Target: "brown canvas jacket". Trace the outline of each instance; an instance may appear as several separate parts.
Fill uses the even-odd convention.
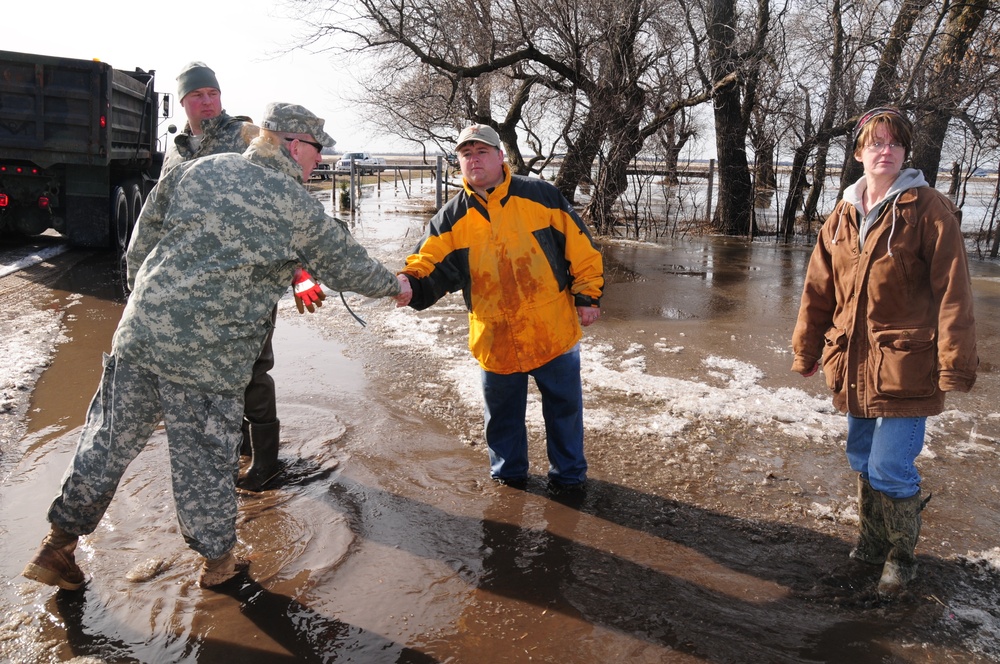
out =
[[[907,189],[885,207],[859,249],[858,214],[854,206],[842,199],[822,227],[809,263],[793,340],[793,372],[807,371],[819,360],[836,408],[858,417],[918,417],[939,414],[943,409],[945,391],[969,391],[975,382],[978,363],[971,283],[963,237],[960,228],[961,213],[948,198],[929,186]]]

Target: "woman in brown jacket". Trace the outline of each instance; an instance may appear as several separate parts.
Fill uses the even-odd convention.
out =
[[[912,148],[912,125],[897,109],[876,108],[863,115],[854,129],[854,157],[864,165],[864,176],[848,188],[820,231],[807,271],[793,342],[795,357],[792,370],[809,377],[821,366],[836,407],[848,415],[847,453],[851,469],[859,473],[860,538],[851,558],[883,567],[877,590],[884,595],[898,594],[917,572],[914,550],[919,534],[923,504],[915,459],[923,447],[926,417],[942,412],[946,391],[969,391],[975,382],[978,363],[970,277],[958,210],[946,197],[927,184],[920,170],[902,168]]]

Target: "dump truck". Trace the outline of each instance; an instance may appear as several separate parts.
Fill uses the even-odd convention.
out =
[[[146,197],[158,178],[164,153],[157,149],[157,128],[160,115],[169,116],[169,95],[158,95],[154,89],[155,71],[123,71],[99,61],[0,51],[0,233],[34,236],[53,228],[75,246],[124,249]]]

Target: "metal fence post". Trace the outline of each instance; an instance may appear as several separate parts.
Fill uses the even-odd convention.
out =
[[[444,176],[444,171],[442,167],[443,160],[443,156],[439,155],[436,158],[436,177],[435,208],[439,210],[442,206],[442,192]]]

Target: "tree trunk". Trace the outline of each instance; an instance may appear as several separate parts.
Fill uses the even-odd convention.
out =
[[[599,234],[611,234],[615,221],[614,208],[621,195],[626,192],[628,185],[626,171],[641,149],[643,143],[640,132],[644,94],[640,88],[634,87],[628,94],[631,103],[621,104],[632,112],[619,115],[608,137],[611,146],[607,158],[599,170],[595,195],[584,214],[593,223],[595,231]]]
[[[734,84],[730,90],[717,95],[715,101],[715,118],[718,164],[718,200],[713,214],[712,229],[727,235],[751,235],[753,192],[745,145],[746,135],[742,128],[742,120],[739,105],[739,90]]]
[[[961,64],[968,51],[970,42],[984,19],[989,5],[989,0],[969,0],[952,5],[941,39],[940,49],[935,65],[929,92],[930,110],[917,120],[917,129],[911,159],[913,166],[920,169],[931,186],[935,185],[940,163],[942,148],[949,123],[960,101],[953,98],[951,93],[961,75]]]
[[[915,23],[921,12],[930,4],[931,0],[904,0],[893,26],[879,61],[865,108],[861,109],[861,114],[873,108],[884,105],[889,101],[896,98],[899,90],[898,67],[903,48],[909,38]],[[863,166],[855,159],[850,145],[848,145],[841,180],[840,192],[860,178],[863,173]]]
[[[716,89],[713,99],[718,165],[718,199],[711,224],[714,230],[727,235],[750,235],[752,230],[752,211],[753,193],[746,149],[746,137],[747,133],[741,101],[740,86],[736,81]],[[736,0],[711,0],[708,15],[709,54],[713,80],[719,81],[739,69],[740,56],[736,50]]]
[[[818,145],[813,178],[812,187],[803,208],[803,216],[809,221],[822,218],[817,208],[826,182],[826,174],[829,151],[829,141],[825,140]]]
[[[571,144],[553,183],[571,203],[575,203],[576,189],[581,183],[594,184],[591,176],[593,165],[599,150],[601,141],[605,132],[603,118],[597,110],[591,108],[575,141]]]
[[[807,143],[798,147],[794,152],[789,181],[789,189],[781,219],[779,231],[785,241],[790,241],[795,235],[795,224],[798,212],[802,204],[803,192],[807,184],[807,161],[811,146]]]
[[[675,118],[671,118],[665,125],[663,130],[656,134],[660,147],[663,151],[663,169],[665,174],[664,179],[669,185],[679,185],[678,168],[679,156],[683,148],[694,133],[688,130],[678,130],[678,124]]]

